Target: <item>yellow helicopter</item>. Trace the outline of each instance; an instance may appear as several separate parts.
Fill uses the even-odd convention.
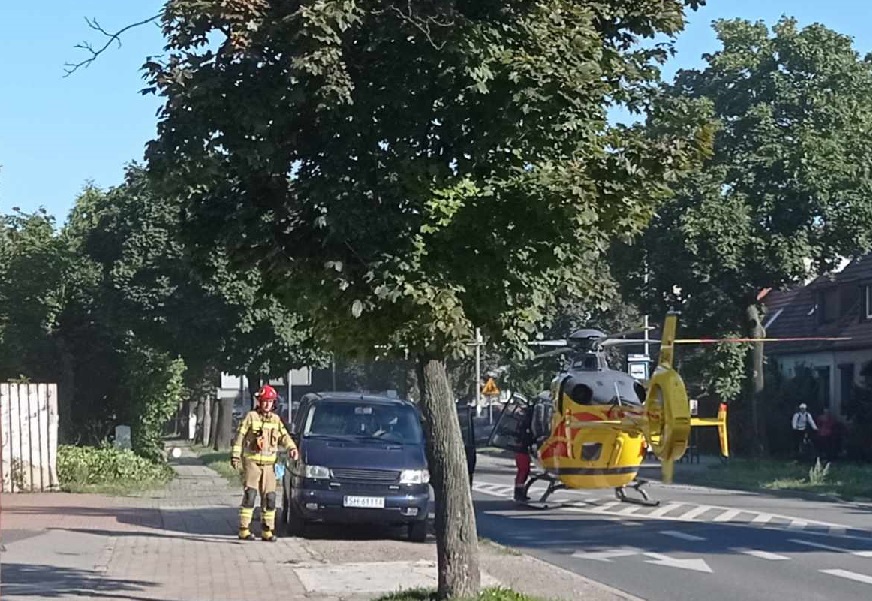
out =
[[[674,367],[674,349],[677,344],[720,342],[750,342],[756,339],[676,339],[678,312],[669,312],[665,318],[660,339],[646,342],[661,345],[657,365],[646,386],[628,373],[608,368],[604,347],[620,344],[643,344],[646,340],[610,338],[598,330],[579,330],[567,340],[550,342],[565,347],[547,354],[572,354],[571,364],[553,379],[549,393],[542,393],[534,404],[517,395],[509,401],[490,436],[489,445],[518,453],[528,453],[541,470],[529,477],[522,490],[525,503],[533,507],[548,508],[547,498],[559,489],[594,489],[613,488],[619,501],[655,506],[660,502],[650,500],[643,487],[647,482],[636,477],[649,449],[660,461],[663,483],[673,482],[674,463],[686,453],[692,427],[717,427],[722,457],[729,457],[726,404],[721,402],[716,418],[692,417],[685,383]],[[538,501],[526,501],[526,495],[531,485],[540,480],[547,482],[547,488]],[[626,496],[628,485],[639,494],[641,499]],[[529,440],[528,430],[532,432],[533,444],[529,446],[523,441]],[[783,339],[757,339],[763,341],[775,341]],[[579,354],[580,346],[588,346]]]

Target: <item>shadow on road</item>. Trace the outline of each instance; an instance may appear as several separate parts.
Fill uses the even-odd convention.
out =
[[[46,565],[12,563],[3,561],[2,570],[2,589],[4,598],[24,597],[29,598],[61,598],[85,595],[91,598],[127,599],[133,601],[152,601],[155,597],[148,596],[148,588],[154,584],[146,581],[109,579],[103,578],[100,572]]]
[[[735,555],[739,549],[751,548],[772,553],[790,553],[795,555],[821,553],[821,544],[830,547],[829,551],[844,554],[872,551],[872,538],[840,538],[820,535],[814,529],[800,530],[754,527],[732,523],[690,522],[635,518],[631,515],[617,519],[592,513],[580,513],[558,508],[547,510],[538,510],[518,505],[510,501],[483,500],[475,502],[479,534],[500,543],[527,549],[571,554],[576,551],[601,551],[628,544],[650,552]],[[635,526],[627,526],[618,522],[636,522]]]
[[[35,523],[39,523],[41,515],[49,516],[59,513],[80,518],[69,525],[47,526],[44,530],[58,530],[111,537],[137,537],[179,539],[195,542],[240,542],[236,536],[238,525],[238,507],[203,507],[165,508],[161,510],[129,508],[39,507],[15,509],[18,513],[30,516]],[[406,528],[374,524],[316,524],[308,524],[305,538],[329,541],[370,541],[390,539],[402,540],[406,539]],[[252,523],[252,530],[256,535],[260,535],[260,509],[256,508]],[[89,518],[113,518],[122,528],[112,528],[112,522],[105,519],[95,519],[91,524]]]

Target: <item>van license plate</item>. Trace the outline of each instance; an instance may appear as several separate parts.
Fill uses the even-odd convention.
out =
[[[381,497],[371,497],[347,496],[344,499],[344,506],[348,507],[363,508],[372,508],[383,509],[385,505],[385,500]]]

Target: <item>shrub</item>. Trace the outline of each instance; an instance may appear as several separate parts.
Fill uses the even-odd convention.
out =
[[[73,490],[92,485],[109,485],[118,486],[145,485],[166,482],[172,478],[173,471],[166,463],[152,461],[142,457],[130,450],[120,449],[105,444],[98,447],[80,447],[64,445],[58,447],[57,462],[58,479],[63,490]]]

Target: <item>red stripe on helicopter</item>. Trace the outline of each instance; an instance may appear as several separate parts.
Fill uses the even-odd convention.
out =
[[[579,421],[602,421],[605,419],[603,416],[590,413],[586,412],[581,412],[572,414],[572,418]]]
[[[544,460],[545,459],[557,456],[568,456],[568,449],[566,443],[561,441],[562,442],[557,442],[549,446],[541,451],[540,458]]]

